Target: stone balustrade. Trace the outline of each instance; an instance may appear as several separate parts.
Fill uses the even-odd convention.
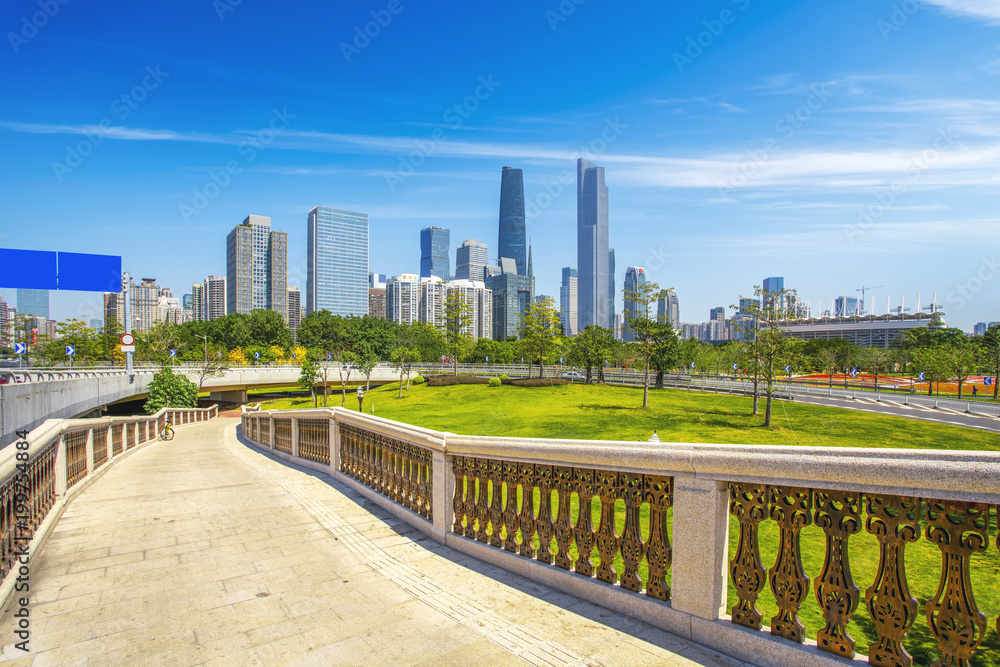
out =
[[[747,446],[491,438],[440,433],[340,409],[247,413],[242,416],[243,437],[276,455],[328,473],[441,542],[460,551],[742,659],[768,665],[834,664],[911,665],[906,638],[920,611],[909,586],[906,571],[907,547],[922,539],[941,553],[930,575],[940,583],[921,613],[937,647],[937,664],[966,665],[989,633],[1000,632],[1000,621],[979,612],[975,593],[995,593],[995,567],[973,568],[973,559],[987,550],[1000,548],[997,524],[1000,508],[1000,455],[987,452]],[[853,581],[850,542],[863,531],[877,541],[877,571],[869,581]],[[809,525],[823,532],[823,568],[806,573],[799,535]],[[866,655],[859,655],[847,624],[862,613],[877,635]],[[778,534],[774,564],[762,561],[761,534],[765,526]],[[821,627],[806,627],[799,612],[811,596],[824,618]],[[758,605],[765,594],[778,612],[766,620]],[[854,563],[856,570],[874,570],[874,563]],[[730,524],[738,533],[730,550]]]
[[[0,603],[13,591],[18,570],[19,555],[26,550],[33,555],[59,516],[66,501],[84,488],[97,471],[143,444],[156,439],[168,419],[175,425],[200,422],[218,417],[217,405],[206,409],[182,409],[166,408],[149,417],[122,417],[75,420],[49,420],[0,453],[0,571]]]

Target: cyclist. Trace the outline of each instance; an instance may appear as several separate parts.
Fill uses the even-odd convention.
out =
[[[166,419],[165,425],[160,434],[161,439],[165,440],[169,440],[173,438],[174,434],[171,423],[169,419]]]

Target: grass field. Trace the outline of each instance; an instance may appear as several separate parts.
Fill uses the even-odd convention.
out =
[[[651,391],[649,409],[641,409],[641,390],[623,387],[570,385],[550,388],[490,387],[475,385],[432,388],[419,384],[397,399],[398,387],[388,386],[369,392],[365,400],[365,413],[374,406],[376,415],[437,430],[467,434],[579,439],[646,440],[655,429],[664,441],[778,445],[1000,450],[1000,435],[959,427],[868,413],[792,403],[774,403],[774,428],[764,429],[762,417],[749,417],[751,399],[675,390]],[[919,601],[920,611],[906,643],[917,664],[929,664],[937,649],[923,614],[923,605],[935,594],[941,570],[941,556],[937,546],[923,539],[907,547],[907,571],[912,593]],[[997,534],[994,515],[989,549],[973,557],[973,586],[980,608],[989,618],[987,639],[972,665],[1000,666],[1000,643],[993,625],[1000,610],[1000,556],[992,539]],[[850,565],[862,599],[850,627],[862,656],[876,636],[863,601],[864,591],[874,580],[878,563],[878,542],[863,529],[850,540]],[[803,566],[812,579],[810,590],[822,571],[826,538],[820,529],[810,525],[802,531]],[[778,529],[774,521],[765,521],[760,528],[761,560],[767,569],[775,563],[778,547]],[[823,626],[821,611],[812,593],[803,604],[801,617],[810,638]],[[313,407],[308,397],[266,402],[265,410]],[[770,590],[766,585],[759,603],[766,625],[778,609]],[[730,526],[730,556],[735,551],[739,527],[733,519]],[[615,517],[619,534],[624,526],[624,505],[620,500]],[[642,535],[648,536],[648,508],[642,508]],[[575,523],[579,505],[574,495],[571,507]],[[346,405],[357,410],[357,399],[349,394]],[[340,406],[340,395],[331,395],[329,405]],[[730,584],[729,599],[730,609],[737,598]],[[599,519],[599,505],[592,509],[595,525]],[[558,508],[558,498],[553,498],[553,516]],[[645,563],[640,576],[646,577]],[[615,567],[621,572],[620,558]]]

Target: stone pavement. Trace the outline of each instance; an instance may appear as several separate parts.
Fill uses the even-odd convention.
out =
[[[287,465],[237,440],[235,418],[181,427],[172,443],[157,442],[117,463],[72,502],[31,566],[31,655],[14,648],[12,601],[0,618],[1,660],[18,665],[277,665],[281,664],[422,665],[740,665],[735,661],[654,628],[476,561],[434,542],[325,475]]]

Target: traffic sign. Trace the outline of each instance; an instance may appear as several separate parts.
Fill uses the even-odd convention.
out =
[[[132,352],[134,353],[136,349],[134,345],[121,345],[121,350],[123,353]]]
[[[989,386],[993,385],[993,378],[991,377],[984,377],[983,380],[984,385]]]
[[[135,336],[129,333],[121,334],[120,341],[123,346],[133,346],[135,343]]]
[[[21,355],[26,353],[26,345],[23,343],[15,343],[14,348],[15,354]]]
[[[332,355],[328,354],[327,360],[330,361],[332,360]]]
[[[786,364],[785,371],[790,373],[791,371],[791,370],[790,366],[787,366]]]
[[[297,359],[296,358],[296,354],[293,354],[292,357],[293,360]]]
[[[66,349],[66,355],[69,356],[74,356],[75,354],[75,346],[69,345],[67,345],[65,349]]]
[[[918,379],[921,381],[925,380],[925,375],[922,371],[921,373],[919,373]]]
[[[171,357],[175,357],[176,355],[176,350],[172,349],[169,352],[169,356]]]
[[[735,362],[733,365],[733,370],[737,370],[738,366]]]
[[[255,355],[255,359],[259,359],[260,357],[260,353],[259,351],[254,353]]]
[[[852,377],[856,377],[857,375],[857,369],[853,368],[851,370],[851,375]]]
[[[691,362],[691,368],[695,368],[695,362]]]

